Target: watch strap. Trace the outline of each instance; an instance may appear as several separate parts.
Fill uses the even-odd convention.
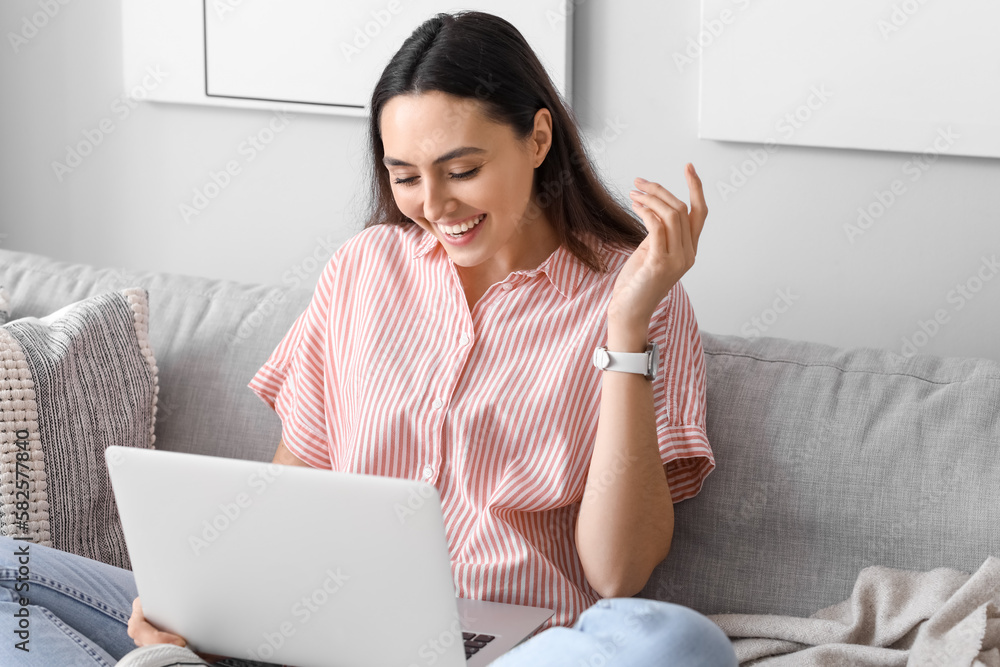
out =
[[[657,346],[651,343],[645,352],[638,353],[608,352],[606,345],[595,349],[593,361],[597,369],[640,374],[651,380],[657,371],[658,361]]]

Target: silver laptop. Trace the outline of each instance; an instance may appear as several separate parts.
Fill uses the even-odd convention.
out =
[[[195,651],[305,667],[351,666],[452,667],[487,665],[535,631],[553,614],[552,610],[456,598],[439,496],[436,488],[423,482],[198,455],[113,446],[104,451],[145,616],[156,626],[185,637]]]

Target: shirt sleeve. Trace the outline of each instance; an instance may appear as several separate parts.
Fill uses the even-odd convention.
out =
[[[656,415],[656,429],[661,460],[667,466],[667,480],[674,503],[696,496],[701,489],[705,479],[716,465],[706,432],[706,369],[700,333],[693,309],[682,285],[678,282],[661,303],[651,320],[650,339],[658,344],[660,352],[660,367],[654,382],[654,408]]]
[[[328,430],[328,413],[331,397],[325,388],[335,385],[329,376],[336,370],[336,362],[330,346],[330,311],[337,257],[335,253],[324,269],[310,303],[248,385],[253,392],[280,416],[282,424],[282,442],[295,456],[313,467],[331,469],[331,439]]]

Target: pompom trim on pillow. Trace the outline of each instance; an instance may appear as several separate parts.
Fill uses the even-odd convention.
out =
[[[15,471],[0,474],[0,516],[14,518],[13,522],[2,527],[4,535],[31,535],[36,542],[51,547],[51,539],[46,475],[37,419],[38,415],[33,380],[23,351],[19,343],[6,329],[0,328],[0,419],[6,416],[13,419],[0,424],[0,462],[5,469]],[[17,489],[17,482],[27,480],[27,487]]]
[[[2,284],[0,286],[0,325],[4,324],[9,318],[9,305],[6,293]]]
[[[52,547],[49,507],[44,456],[40,435],[35,387],[25,354],[19,341],[6,328],[0,327],[0,469],[14,471],[0,473],[0,517],[4,520],[0,526],[0,535],[30,537],[33,542]],[[155,440],[155,426],[158,396],[158,368],[149,342],[148,323],[148,294],[143,288],[128,288],[119,292],[126,298],[131,309],[139,349],[152,375],[153,393],[150,426],[150,446]],[[0,293],[0,307],[5,305]]]
[[[142,288],[128,288],[120,292],[126,296],[133,313],[138,342],[142,353],[151,372],[153,387],[153,395],[151,412],[152,416],[150,424],[150,447],[155,449],[155,429],[159,388],[158,379],[158,370],[152,350],[149,343],[148,322],[149,311],[148,306],[148,293]]]

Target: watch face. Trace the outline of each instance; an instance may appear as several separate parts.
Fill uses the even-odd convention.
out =
[[[603,371],[610,363],[610,357],[607,350],[604,348],[596,348],[594,355],[594,365]]]
[[[651,366],[649,370],[649,375],[650,379],[654,378],[657,375],[659,367],[659,349],[657,343],[652,343]]]

